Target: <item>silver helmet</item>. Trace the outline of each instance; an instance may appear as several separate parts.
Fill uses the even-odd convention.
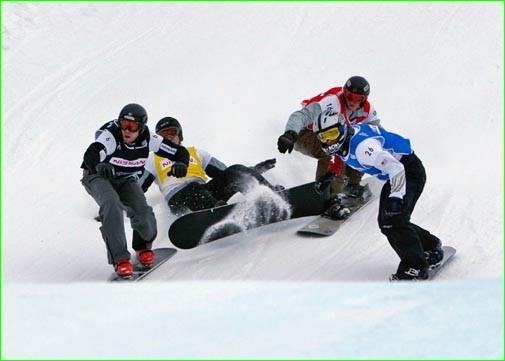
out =
[[[348,127],[344,116],[339,112],[332,109],[328,109],[319,115],[317,121],[313,125],[313,131],[317,134],[318,138],[325,147],[331,146],[332,152],[338,150],[344,143],[348,134]],[[327,146],[328,140],[329,141],[335,142]]]

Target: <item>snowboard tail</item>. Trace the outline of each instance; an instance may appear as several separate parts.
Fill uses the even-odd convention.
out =
[[[443,246],[442,248],[444,251],[444,256],[442,260],[436,265],[432,266],[428,269],[428,277],[425,281],[433,280],[438,274],[453,258],[456,253],[456,249],[454,247],[448,246]],[[413,280],[400,280],[392,278],[392,274],[389,279],[392,282],[402,282],[407,281],[411,282]]]
[[[125,278],[120,277],[115,271],[109,278],[109,281],[114,282],[133,282],[141,280],[151,273],[177,253],[177,249],[173,248],[158,248],[153,250],[155,256],[154,263],[151,267],[146,267],[141,264],[137,259],[133,260],[132,263],[134,271],[131,277]]]
[[[443,246],[444,254],[444,256],[442,260],[437,266],[430,268],[428,272],[429,276],[428,280],[430,280],[436,277],[436,276],[439,272],[447,263],[451,261],[456,252],[456,249],[452,247],[448,246]]]

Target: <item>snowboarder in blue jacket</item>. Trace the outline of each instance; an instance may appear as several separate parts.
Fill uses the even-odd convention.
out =
[[[389,132],[381,127],[367,124],[347,125],[344,116],[340,113],[331,109],[323,112],[314,123],[313,130],[317,135],[323,149],[327,154],[340,157],[347,165],[361,172],[366,173],[386,181],[381,191],[379,209],[378,221],[381,231],[387,238],[390,244],[401,260],[396,273],[390,276],[390,280],[423,280],[428,278],[428,269],[437,265],[443,259],[443,251],[440,240],[429,232],[410,221],[411,216],[417,201],[423,190],[426,180],[426,174],[423,164],[413,151],[409,140],[395,133]],[[329,185],[333,175],[326,173],[316,183],[316,189],[321,190]]]

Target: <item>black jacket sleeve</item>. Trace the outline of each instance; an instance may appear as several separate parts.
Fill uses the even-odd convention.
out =
[[[149,174],[143,181],[141,185],[141,187],[144,193],[147,192],[147,191],[154,181],[155,179],[154,175],[153,175],[149,173]]]
[[[189,164],[189,160],[190,156],[188,151],[185,147],[176,144],[167,139],[163,139],[162,144],[159,150],[154,153],[162,157],[167,158],[176,162],[184,163],[187,167]]]
[[[155,180],[155,176],[146,168],[144,168],[142,175],[139,179],[138,181],[144,193],[146,192]],[[148,161],[149,163],[149,158]]]
[[[214,179],[217,178],[218,178],[223,175],[224,171],[224,170],[217,167],[213,165],[209,164],[205,169],[205,173],[210,177]]]

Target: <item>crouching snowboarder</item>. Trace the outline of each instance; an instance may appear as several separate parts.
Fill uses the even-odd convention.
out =
[[[401,260],[396,273],[391,275],[390,280],[424,280],[428,278],[428,268],[437,265],[443,258],[443,252],[441,242],[438,238],[426,230],[411,222],[410,218],[417,201],[423,190],[426,180],[426,174],[423,164],[413,151],[409,140],[399,135],[373,125],[363,124],[348,126],[342,114],[333,110],[327,110],[321,114],[315,123],[313,130],[317,135],[325,152],[330,155],[340,157],[348,166],[386,181],[381,191],[379,209],[378,221],[381,231],[387,238],[390,244]],[[331,174],[326,174],[321,177],[316,186],[319,190],[330,184]]]
[[[144,166],[150,151],[174,161],[170,175],[176,177],[185,177],[187,172],[189,157],[187,149],[170,141],[150,132],[146,124],[148,118],[145,109],[137,104],[127,104],[121,111],[118,118],[102,126],[96,135],[96,140],[87,148],[82,165],[83,171],[82,183],[87,192],[92,196],[99,206],[102,225],[100,229],[107,249],[109,263],[113,265],[119,276],[128,277],[134,273],[127,246],[122,210],[126,210],[133,229],[132,245],[140,262],[145,266],[154,264],[154,253],[150,250],[157,233],[156,219],[152,209],[148,204],[138,181],[144,170]]]

